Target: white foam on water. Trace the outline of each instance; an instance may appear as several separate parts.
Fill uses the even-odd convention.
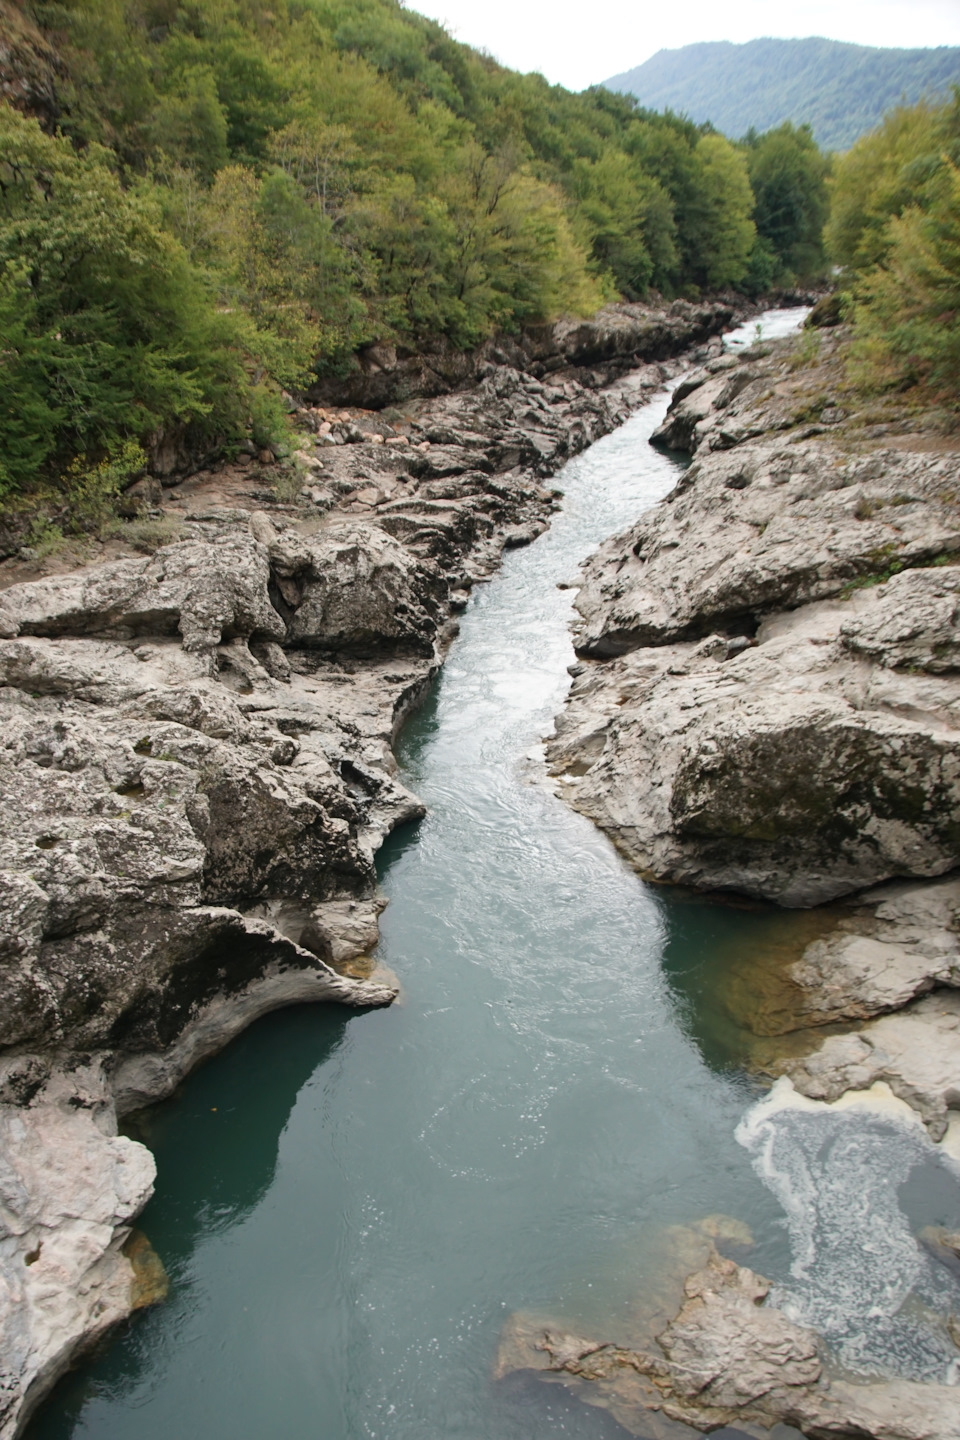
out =
[[[774,1287],[769,1301],[795,1321],[819,1332],[844,1367],[859,1374],[901,1376],[952,1383],[956,1370],[956,1350],[946,1329],[946,1317],[960,1307],[960,1285],[920,1247],[899,1201],[899,1190],[915,1166],[939,1157],[915,1112],[881,1083],[864,1092],[849,1092],[832,1104],[802,1097],[785,1077],[742,1118],[735,1137],[751,1153],[755,1170],[784,1207],[793,1257],[789,1281]]]

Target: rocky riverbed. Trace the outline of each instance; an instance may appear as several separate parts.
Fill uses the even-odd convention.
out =
[[[72,1358],[135,1307],[159,1294],[155,1263],[130,1226],[151,1193],[155,1166],[146,1148],[118,1134],[118,1117],[171,1092],[185,1073],[266,1010],[309,999],[365,1006],[390,1004],[397,985],[367,959],[378,938],[374,853],[392,827],[421,813],[420,802],[398,782],[391,747],[398,728],[441,664],[472,586],[494,570],[504,547],[526,544],[546,527],[559,495],[545,483],[567,458],[613,428],[683,366],[717,359],[730,307],[677,305],[652,311],[631,305],[482,358],[468,388],[425,400],[409,378],[389,393],[404,406],[385,412],[301,406],[299,450],[284,467],[265,451],[192,474],[173,449],[128,499],[138,518],[91,557],[14,552],[0,568],[0,696],[4,717],[0,778],[4,824],[0,942],[0,1205],[0,1436],[12,1437]]]
[[[578,598],[572,690],[547,751],[560,794],[603,829],[647,878],[794,907],[826,906],[823,931],[789,968],[790,1005],[755,1016],[761,1034],[807,1031],[806,1055],[781,1060],[771,1107],[860,1107],[924,1129],[937,1150],[960,1165],[960,825],[958,610],[960,591],[960,441],[941,418],[892,398],[870,407],[851,398],[843,367],[847,338],[841,330],[719,356],[681,382],[656,441],[690,453],[693,461],[670,496],[587,561]],[[818,1336],[769,1303],[764,1278],[710,1247],[687,1276],[684,1290],[644,1347],[582,1338],[522,1316],[505,1332],[500,1372],[531,1367],[567,1384],[641,1435],[656,1423],[694,1426],[791,1424],[810,1434],[932,1440],[960,1434],[955,1362],[943,1385],[879,1379],[855,1384],[838,1372]],[[954,1253],[940,1236],[937,1253],[950,1265]]]

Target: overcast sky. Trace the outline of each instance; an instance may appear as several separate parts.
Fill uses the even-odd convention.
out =
[[[960,44],[960,0],[404,0],[409,7],[443,22],[459,40],[487,50],[503,63],[523,71],[537,70],[553,81],[577,90],[636,66],[662,48],[676,48],[698,41],[728,40],[738,42],[764,36],[791,37],[819,36],[877,46],[924,47]]]

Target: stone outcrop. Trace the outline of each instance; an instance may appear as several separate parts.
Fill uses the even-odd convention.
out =
[[[628,1432],[643,1437],[684,1433],[658,1426],[659,1417],[706,1432],[725,1427],[790,1425],[813,1437],[875,1436],[875,1440],[949,1440],[960,1432],[960,1388],[898,1380],[858,1384],[826,1372],[816,1336],[767,1303],[770,1286],[764,1278],[713,1251],[704,1267],[687,1277],[683,1305],[647,1348],[575,1335],[523,1316],[514,1316],[504,1329],[496,1373],[499,1379],[516,1370],[530,1370],[545,1380],[563,1384],[585,1402],[608,1410]]]
[[[0,95],[6,103],[36,119],[50,132],[55,130],[63,112],[62,96],[68,77],[67,67],[56,50],[14,0],[0,0]]]
[[[152,1157],[142,1145],[117,1135],[114,1102],[99,1066],[79,1062],[75,1068],[45,1080],[25,1067],[0,1063],[0,1072],[8,1097],[19,1083],[35,1094],[28,1110],[5,1103],[0,1111],[0,1433],[13,1435],[81,1347],[91,1343],[130,1313],[137,1300],[137,1275],[129,1255],[130,1223],[151,1195],[155,1173]]]
[[[853,1033],[829,1036],[813,1053],[803,1058],[782,1063],[782,1068],[797,1090],[813,1099],[831,1102],[849,1091],[865,1090],[880,1081],[920,1114],[930,1134],[955,1161],[960,1160],[960,995],[954,990],[938,990],[900,1010],[871,1021]]]
[[[505,546],[527,543],[545,528],[559,495],[543,482],[569,457],[618,424],[679,366],[636,366],[611,389],[567,374],[549,383],[487,359],[477,388],[414,407],[403,420],[300,411],[301,439],[295,459],[280,473],[269,455],[176,483],[145,481],[130,507],[164,505],[150,521],[160,539],[145,556],[111,539],[102,563],[38,575],[27,551],[0,570],[0,1072],[0,1437],[17,1435],[31,1409],[80,1350],[152,1293],[143,1280],[144,1246],[131,1241],[131,1223],[151,1193],[154,1162],[143,1146],[117,1136],[117,1117],[170,1093],[188,1071],[267,1009],[321,999],[361,1007],[391,1003],[396,981],[369,958],[379,935],[374,856],[387,832],[424,812],[397,777],[391,742],[442,662],[473,583],[493,571]],[[723,323],[728,311],[679,309],[648,343],[664,356]],[[620,317],[600,346],[626,368],[640,342]],[[582,359],[592,333],[580,327],[567,348]]]
[[[697,449],[697,457],[666,500],[600,549],[585,567],[574,642],[582,660],[550,754],[566,795],[610,833],[642,872],[661,879],[758,895],[788,905],[814,905],[894,877],[934,877],[960,865],[957,632],[960,520],[956,497],[956,456],[909,448],[840,447],[807,427],[781,439],[791,405],[779,393],[793,376],[791,341],[758,358],[723,357],[719,374],[687,380],[661,434]]]
[[[791,1020],[791,1028],[861,1020],[899,1009],[922,995],[943,987],[960,988],[960,880],[954,877],[925,884],[893,883],[859,895],[829,935],[811,942],[790,974],[803,997]]]
[[[375,343],[360,351],[345,378],[320,381],[311,394],[323,403],[381,407],[401,403],[415,397],[436,397],[474,383],[492,366],[509,366],[540,379],[549,376],[584,378],[584,370],[595,383],[607,384],[642,364],[669,359],[685,349],[702,343],[734,322],[735,306],[722,300],[693,304],[680,300],[669,303],[618,303],[606,307],[591,318],[530,326],[518,335],[499,334],[472,352],[459,351],[441,338],[419,353],[404,352],[389,344]]]
[[[960,737],[948,718],[958,713],[960,682],[956,673],[925,669],[921,657],[908,667],[885,664],[885,655],[865,653],[858,636],[897,624],[917,636],[927,609],[953,593],[954,573],[940,568],[906,574],[842,600],[804,607],[763,621],[751,642],[718,630],[704,638],[644,647],[599,665],[582,662],[577,668],[569,705],[548,752],[565,794],[610,833],[642,871],[658,878],[709,888],[737,890],[793,906],[821,903],[897,876],[938,876],[960,863]]]

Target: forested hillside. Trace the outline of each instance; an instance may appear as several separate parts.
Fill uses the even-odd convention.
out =
[[[641,104],[654,109],[669,108],[700,123],[708,120],[727,136],[741,137],[752,128],[762,131],[787,121],[809,125],[818,143],[827,150],[847,150],[859,136],[876,126],[891,106],[947,95],[951,85],[960,83],[960,48],[884,49],[843,43],[816,37],[796,40],[760,39],[741,44],[714,42],[692,44],[676,50],[661,50],[642,65],[603,82],[612,91],[632,94]]]
[[[788,128],[739,148],[708,127],[639,109],[633,100],[599,88],[579,95],[503,68],[391,0],[86,0],[0,4],[0,158],[0,314],[5,374],[0,399],[0,502],[50,478],[81,493],[115,485],[151,437],[187,426],[200,443],[230,446],[249,432],[264,441],[283,424],[281,392],[346,370],[361,347],[385,341],[409,351],[439,342],[470,348],[497,330],[594,310],[606,299],[739,286],[752,293],[820,268],[826,163],[806,133]]]
[[[921,404],[934,400],[956,413],[960,403],[960,91],[949,104],[897,107],[840,161],[832,186],[832,206],[826,236],[831,256],[841,268],[841,312],[854,323],[854,378],[869,387],[915,393]]]

